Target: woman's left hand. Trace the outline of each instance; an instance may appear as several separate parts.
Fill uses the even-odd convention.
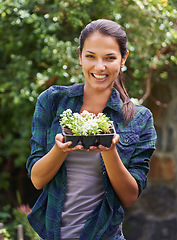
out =
[[[115,145],[119,142],[120,138],[119,134],[115,134],[112,139],[112,143],[110,147],[109,148],[102,145],[95,146],[91,146],[88,150],[87,148],[87,151],[98,151],[102,152],[103,151],[107,151],[111,150],[117,146]]]

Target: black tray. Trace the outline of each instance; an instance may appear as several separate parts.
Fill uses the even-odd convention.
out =
[[[90,146],[98,146],[100,144],[104,146],[109,148],[111,145],[113,136],[116,134],[114,126],[112,126],[112,133],[108,134],[100,134],[84,136],[82,135],[74,135],[66,134],[64,131],[64,129],[62,129],[62,133],[64,136],[65,142],[72,141],[72,143],[69,147],[69,148],[73,148],[74,147],[78,144],[79,144],[83,145],[85,149],[89,149]]]

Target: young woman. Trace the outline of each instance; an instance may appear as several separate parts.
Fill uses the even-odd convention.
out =
[[[126,33],[120,25],[113,21],[101,19],[90,23],[82,30],[79,40],[79,55],[85,80],[85,84],[75,84],[69,87],[61,86],[52,86],[38,97],[32,124],[31,155],[27,162],[28,173],[35,187],[43,190],[32,211],[28,217],[30,223],[39,236],[48,240],[72,240],[76,239],[85,240],[104,240],[125,239],[122,232],[123,210],[122,206],[127,207],[134,203],[146,185],[147,175],[149,168],[149,160],[155,148],[156,135],[153,124],[152,114],[148,109],[142,106],[135,106],[130,100],[121,78],[121,70],[128,56]],[[91,146],[89,150],[84,150],[82,144],[70,149],[71,142],[64,142],[59,121],[61,112],[69,108],[74,112],[80,112],[86,110],[95,114],[103,112],[114,122],[116,133],[112,140],[110,149],[103,146]]]

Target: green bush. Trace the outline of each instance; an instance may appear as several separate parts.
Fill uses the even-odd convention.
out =
[[[25,166],[26,160],[30,153],[31,122],[36,99],[40,92],[44,90],[51,85],[55,84],[62,85],[68,85],[84,81],[77,55],[78,39],[81,30],[85,24],[94,19],[101,18],[106,18],[114,20],[118,22],[125,28],[129,40],[128,47],[130,54],[126,64],[128,71],[125,71],[126,84],[131,97],[139,98],[145,93],[145,83],[148,78],[152,78],[151,83],[158,81],[166,81],[173,78],[177,61],[177,46],[176,42],[177,36],[175,25],[177,11],[174,7],[173,1],[161,0],[146,1],[128,0],[124,1],[108,0],[100,0],[96,1],[90,0],[36,0],[32,1],[26,0],[5,0],[0,2],[0,54],[1,58],[0,67],[0,100],[1,104],[0,121],[1,126],[0,141],[0,190],[6,191],[9,189],[15,192],[10,183],[12,174],[14,183]],[[18,183],[14,188],[19,188]]]

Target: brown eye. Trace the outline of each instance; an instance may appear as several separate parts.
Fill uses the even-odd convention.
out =
[[[94,56],[92,55],[86,55],[87,58],[94,58]]]
[[[117,58],[113,56],[112,56],[111,56],[106,59],[111,60],[113,60]]]

